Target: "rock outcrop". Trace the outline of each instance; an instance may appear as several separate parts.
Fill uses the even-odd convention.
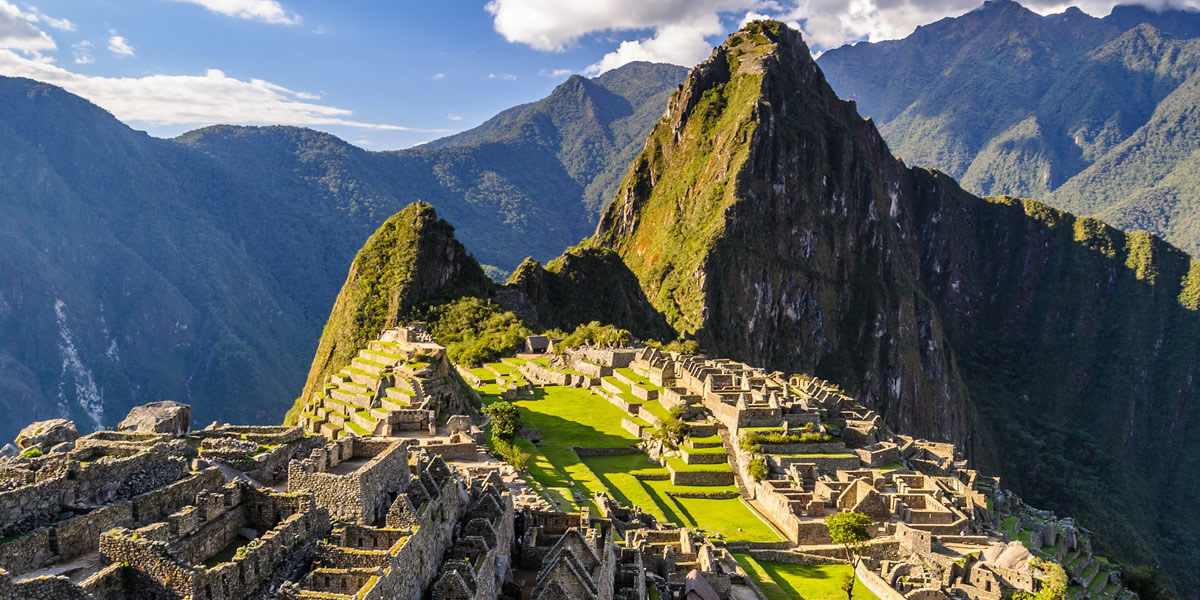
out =
[[[79,438],[79,433],[74,422],[66,419],[53,419],[32,423],[20,431],[15,441],[17,446],[21,451],[36,448],[44,452],[57,445],[66,442],[72,442]]]
[[[158,433],[169,434],[177,437],[190,432],[191,414],[191,409],[189,405],[173,401],[161,401],[146,404],[132,409],[124,420],[119,423],[117,427],[118,431],[131,431],[139,433]]]

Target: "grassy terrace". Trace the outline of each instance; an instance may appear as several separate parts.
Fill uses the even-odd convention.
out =
[[[468,369],[469,372],[480,378],[484,380],[492,380],[496,378],[495,374],[485,368],[480,367],[476,368],[472,368]]]
[[[673,457],[668,457],[666,461],[671,470],[678,471],[707,472],[731,472],[732,468],[728,463],[714,464],[686,464],[681,459]]]
[[[841,591],[839,586],[841,579],[845,574],[852,573],[852,568],[848,565],[831,565],[809,566],[757,561],[748,554],[734,554],[735,558],[742,568],[769,600],[793,600],[799,598],[807,600],[841,600],[845,598],[845,593]],[[878,600],[877,596],[872,593],[859,581],[855,586],[853,596],[854,600]]]
[[[543,366],[554,371],[582,377],[591,377],[573,369],[555,367],[550,365],[551,358],[540,358],[538,359],[533,359],[533,362]]]
[[[641,481],[637,475],[667,476],[668,470],[650,462],[644,453],[613,456],[579,457],[570,447],[609,448],[637,446],[638,439],[620,427],[622,417],[639,421],[605,400],[582,389],[557,386],[535,387],[535,399],[516,401],[524,426],[538,429],[542,440],[536,445],[519,438],[517,444],[531,455],[528,471],[533,478],[544,487],[548,498],[561,510],[575,510],[572,490],[577,490],[585,497],[582,503],[596,509],[591,499],[594,491],[606,491],[623,505],[640,507],[663,521],[713,531],[731,540],[776,541],[784,539],[739,498],[730,499],[678,498],[671,494],[680,492],[709,493],[737,490],[733,486],[675,487],[668,481]],[[486,404],[498,400],[498,387],[494,385],[479,388]],[[704,465],[709,468],[730,469],[729,465]]]
[[[669,412],[662,404],[659,400],[644,401],[638,400],[642,403],[642,407],[661,420],[665,421],[670,417]]]
[[[607,376],[602,379],[620,390],[618,396],[625,401],[634,404],[640,404],[647,403],[646,401],[633,395],[629,386],[619,380],[614,376]],[[660,419],[664,418],[665,410],[663,410],[663,415],[657,415]],[[662,409],[661,404],[659,404],[659,408]],[[652,414],[655,411],[651,410]]]
[[[650,382],[650,380],[637,374],[630,368],[617,368],[613,370],[619,373],[629,379],[634,381],[644,388],[655,391],[661,391],[663,388]]]
[[[483,366],[489,367],[506,376],[518,376],[520,375],[517,367],[501,362],[494,362],[492,363],[487,363]]]

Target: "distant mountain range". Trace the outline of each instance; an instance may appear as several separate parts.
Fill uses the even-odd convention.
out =
[[[197,420],[274,421],[301,391],[307,364],[349,262],[365,239],[388,217],[416,199],[428,201],[456,223],[470,253],[502,276],[528,255],[549,259],[590,233],[606,199],[687,69],[636,62],[593,79],[572,76],[543,100],[507,110],[475,130],[405,151],[370,153],[324,133],[292,127],[209,127],[165,141],[132,130],[101,109],[58,88],[26,79],[0,78],[0,240],[0,407],[12,417],[0,430],[0,439],[12,439],[18,423],[59,415],[73,416],[82,428],[110,426],[133,405],[166,398],[192,403]]]
[[[873,119],[895,153],[909,164],[938,168],[959,179],[968,190],[985,195],[1010,195],[1043,199],[1060,209],[1099,217],[1122,229],[1149,229],[1196,255],[1200,254],[1200,159],[1193,155],[1200,149],[1200,39],[1200,12],[1179,10],[1154,11],[1138,6],[1117,6],[1108,17],[1094,18],[1075,8],[1043,17],[1011,1],[987,1],[979,10],[924,26],[902,40],[858,44],[829,51],[817,60],[838,94],[856,101],[860,111]]]

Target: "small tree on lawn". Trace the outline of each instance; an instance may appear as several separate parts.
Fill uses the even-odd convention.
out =
[[[502,441],[511,444],[521,427],[520,413],[517,407],[510,402],[500,401],[485,407],[483,412],[491,417],[492,436]]]
[[[830,515],[825,518],[825,523],[832,541],[844,547],[847,561],[853,566],[855,564],[854,555],[861,551],[863,544],[870,539],[870,531],[871,519],[868,515],[851,511],[849,512],[841,512]],[[855,580],[852,573],[849,580],[843,582],[842,588],[847,594],[847,598],[851,599]]]

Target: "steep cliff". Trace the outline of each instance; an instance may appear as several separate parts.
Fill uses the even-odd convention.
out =
[[[320,340],[301,398],[308,398],[319,389],[326,377],[344,366],[384,328],[397,325],[415,308],[421,305],[468,295],[487,296],[492,286],[480,266],[454,237],[454,227],[439,218],[431,205],[418,202],[393,215],[368,240],[355,257],[346,280],[336,299]]]
[[[1200,531],[1200,521],[1183,508],[1200,501],[1200,491],[1184,482],[1200,468],[1200,442],[1185,434],[1197,423],[1200,263],[1147,233],[1123,234],[1093,219],[1079,219],[1034,201],[972,197],[945,174],[907,167],[893,157],[874,126],[832,92],[798,33],[772,22],[758,22],[735,34],[689,75],[635,161],[589,244],[617,252],[637,277],[649,300],[679,332],[694,335],[708,350],[770,368],[807,372],[845,383],[902,431],[953,441],[968,450],[980,464],[1038,504],[1078,515],[1100,534],[1097,543],[1127,561],[1162,563],[1177,582],[1194,582],[1185,565],[1197,555],[1185,542]]]

